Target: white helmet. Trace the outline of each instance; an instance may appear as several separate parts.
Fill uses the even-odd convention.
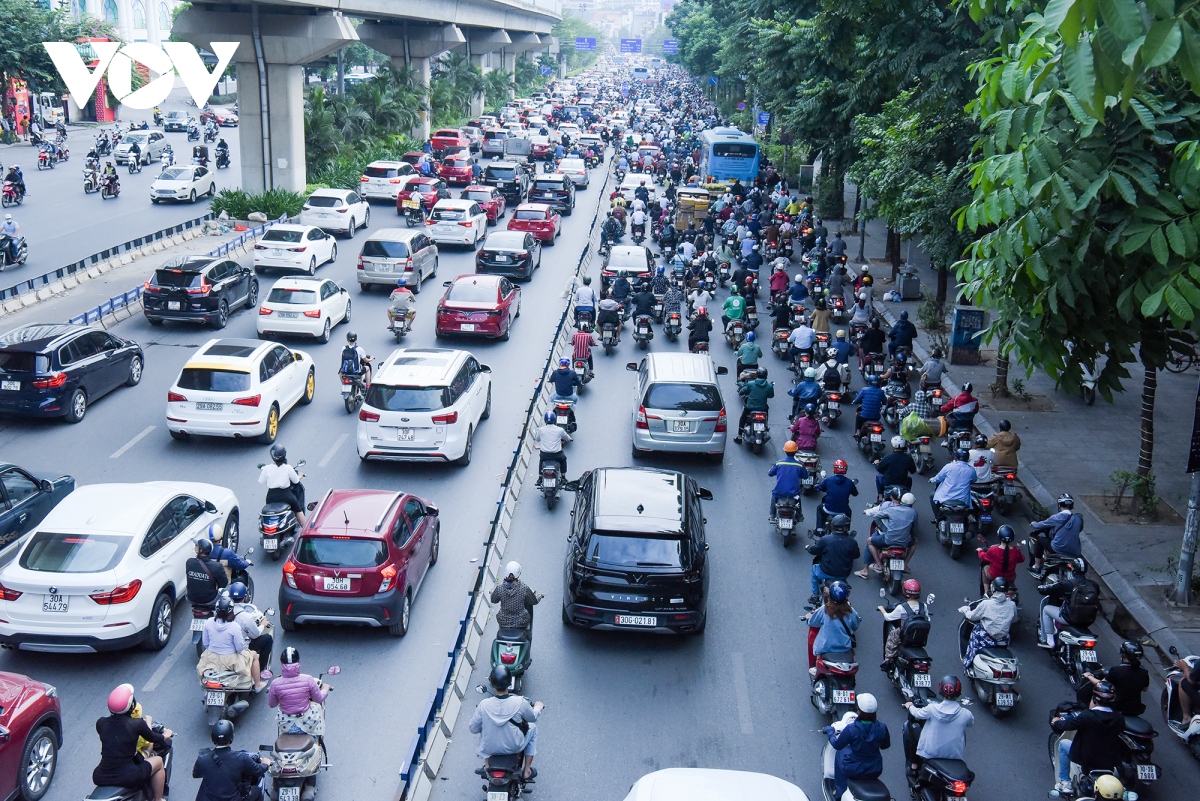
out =
[[[515,579],[519,579],[522,571],[521,565],[515,561],[511,561],[506,565],[505,570],[506,576]]]
[[[912,507],[915,503],[915,497],[913,493],[909,492],[903,494],[901,498],[901,504]]]
[[[861,268],[861,272],[865,274],[870,272],[869,271],[869,266],[864,264]]]
[[[860,300],[865,301],[867,300],[867,293],[865,292],[860,292],[858,296],[859,301]]]
[[[860,711],[869,714],[877,711],[878,705],[876,697],[869,693],[858,693],[856,699],[856,705]]]
[[[794,276],[794,281],[797,283],[802,283],[803,281],[803,276],[799,273]]]
[[[804,378],[808,379],[812,379],[816,377],[816,370],[811,367],[805,369],[804,374]]]
[[[891,446],[896,449],[904,447],[905,442],[902,436],[897,435],[892,437],[891,442]]]

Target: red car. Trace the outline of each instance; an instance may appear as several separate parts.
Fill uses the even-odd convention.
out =
[[[60,703],[56,688],[19,674],[0,672],[0,798],[38,800],[46,794],[55,772],[58,753],[63,741]]]
[[[438,174],[450,184],[459,185],[469,185],[472,180],[472,163],[466,153],[448,156],[438,168]]]
[[[508,230],[531,232],[537,240],[546,244],[553,244],[557,236],[561,233],[562,223],[562,217],[548,205],[536,203],[526,203],[518,206],[511,217],[507,226]]]
[[[484,275],[473,274],[460,276],[453,281],[444,282],[447,289],[436,310],[435,333],[438,338],[452,334],[458,334],[466,330],[476,334],[508,341],[510,335],[512,323],[520,313],[520,289],[508,278],[498,275]]]
[[[554,143],[550,141],[549,137],[540,136],[530,137],[531,145],[531,158],[535,160],[543,160],[549,158],[552,153],[554,148]]]
[[[479,185],[471,185],[462,191],[460,198],[477,202],[486,212],[489,225],[495,225],[504,215],[506,211],[506,200],[503,194],[496,187]]]
[[[456,129],[442,129],[433,133],[430,141],[432,148],[435,153],[469,149],[469,141],[463,133]]]
[[[437,201],[439,191],[447,188],[446,181],[441,178],[429,177],[411,178],[403,189],[398,192],[396,202],[398,214],[404,214],[403,201],[410,199],[414,194],[418,194],[427,213]]]
[[[419,172],[420,164],[427,161],[436,167],[436,161],[432,155],[424,152],[412,151],[405,153],[400,160],[413,166],[415,170]]]
[[[356,489],[330,491],[312,513],[283,568],[283,576],[278,597],[281,627],[287,632],[306,622],[361,622],[376,628],[386,628],[394,636],[405,636],[409,626],[411,606],[427,570],[437,562],[439,550],[439,509],[418,496],[396,491]]]

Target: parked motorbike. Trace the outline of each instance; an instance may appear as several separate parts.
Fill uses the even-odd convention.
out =
[[[1179,698],[1181,693],[1180,684],[1184,675],[1182,670],[1175,668],[1168,673],[1161,699],[1161,707],[1169,732],[1184,742],[1194,758],[1200,761],[1200,709],[1193,708],[1190,720],[1183,720],[1182,709]],[[1197,663],[1200,663],[1200,656],[1191,655],[1182,658],[1175,646],[1169,646],[1169,653],[1177,660],[1182,659],[1189,667],[1189,671],[1195,671]]]
[[[996,717],[1005,717],[1013,712],[1020,697],[1015,687],[1019,677],[1019,664],[1016,655],[1007,647],[986,647],[977,652],[965,677],[973,683],[977,699],[986,705],[990,713]],[[971,636],[976,624],[964,616],[958,629],[960,661],[965,658]],[[968,603],[973,610],[983,599]]]
[[[964,550],[964,541],[969,523],[970,507],[965,502],[953,500],[941,504],[941,511],[935,522],[935,529],[937,538],[940,544],[949,548],[951,558],[956,560],[960,558]]]
[[[315,737],[309,734],[293,730],[278,734],[273,745],[259,745],[259,752],[266,756],[269,767],[268,774],[272,787],[263,797],[276,801],[314,801],[316,794],[316,776],[322,770],[328,768],[326,744],[323,736]],[[320,685],[326,675],[334,676],[340,674],[340,667],[334,665],[316,679]]]
[[[909,646],[901,645],[893,662],[887,672],[888,678],[906,702],[927,702],[933,699],[935,695],[930,671],[932,660],[924,646]],[[883,641],[885,645],[890,631],[901,623],[897,621],[889,621],[885,620],[883,624]],[[879,594],[884,608],[889,614],[897,605],[886,603],[888,594],[886,588],[880,588]],[[927,596],[925,603],[926,608],[930,607],[937,597],[932,593]]]
[[[639,315],[634,319],[633,333],[634,339],[638,346],[643,350],[647,349],[650,341],[654,336],[652,325],[653,319],[650,315]]]

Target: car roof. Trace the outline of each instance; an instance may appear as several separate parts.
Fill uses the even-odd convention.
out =
[[[26,325],[8,332],[0,337],[0,345],[6,350],[24,352],[37,352],[47,348],[52,348],[57,342],[82,331],[91,330],[92,326],[64,323]]]
[[[517,231],[495,231],[488,234],[484,243],[484,248],[502,248],[511,247],[515,249],[523,249],[526,238],[532,235],[527,232]]]
[[[329,188],[315,189],[308,197],[335,197],[341,199],[345,199],[346,197],[352,190]]]
[[[253,360],[259,353],[277,345],[275,342],[233,338],[209,340],[189,359],[185,366],[194,366],[198,363],[227,364],[231,366],[245,366],[244,361]]]
[[[368,236],[366,241],[402,241],[407,242],[422,232],[418,230],[395,228],[383,228],[375,231]]]
[[[388,160],[377,160],[369,163],[366,167],[393,168],[398,168],[403,165],[406,166],[412,166],[407,163],[408,162]]]
[[[406,493],[397,491],[362,489],[346,489],[342,490],[331,490],[322,501],[312,520],[304,529],[303,536],[322,536],[345,535],[382,539],[391,534],[382,524],[396,504]]]
[[[176,257],[165,262],[156,269],[184,272],[199,272],[213,263],[226,260],[222,257],[214,257],[207,255],[193,255]]]
[[[331,279],[313,276],[288,276],[279,278],[272,286],[272,289],[277,288],[288,288],[293,287],[306,289],[318,287],[326,281],[331,281]]]
[[[267,230],[294,231],[301,232],[309,230],[316,227],[316,226],[293,223],[277,223]]]
[[[773,776],[754,772],[697,768],[668,768],[645,775],[632,786],[624,801],[808,801],[806,794],[793,784]]]
[[[409,181],[409,184],[431,184],[440,181],[441,179],[435,176],[420,176]]]
[[[610,259],[616,256],[628,256],[630,257],[641,256],[644,260],[647,248],[641,245],[616,245],[611,248],[609,255]]]
[[[652,468],[601,468],[594,472],[594,505],[595,527],[600,530],[675,534],[682,532],[684,473]]]
[[[702,354],[667,352],[656,352],[645,355],[650,380],[656,382],[695,382],[716,384],[716,372],[710,356]]]
[[[525,210],[539,210],[544,212],[548,212],[552,210],[548,204],[538,203],[522,203],[517,208],[518,211]]]
[[[496,192],[498,191],[495,186],[476,184],[472,184],[464,187],[464,191],[483,191]]]
[[[452,286],[457,283],[469,281],[480,284],[489,285],[498,285],[504,276],[492,274],[484,274],[468,273],[470,274],[459,275],[451,282]]]
[[[490,161],[484,166],[493,167],[515,168],[519,166],[516,162],[505,161],[501,160],[502,161]]]
[[[152,519],[167,501],[180,494],[197,494],[200,488],[211,486],[186,482],[164,482],[110,483],[79,486],[56,505],[38,526],[40,531],[82,531],[131,535],[143,534]]]
[[[467,351],[444,348],[401,348],[393,351],[384,362],[373,374],[373,383],[388,385],[431,386],[445,386],[453,378],[462,362],[470,355]]]

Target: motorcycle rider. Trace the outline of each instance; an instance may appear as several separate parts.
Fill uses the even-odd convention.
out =
[[[597,329],[602,329],[605,324],[612,323],[614,327],[614,339],[618,341],[623,326],[622,313],[622,308],[614,294],[614,289],[610,287],[605,298],[599,302],[597,313]]]
[[[964,670],[969,672],[975,656],[982,648],[995,647],[1008,647],[1010,640],[1010,628],[1016,614],[1016,605],[1009,595],[1009,582],[1003,578],[996,578],[991,582],[990,595],[978,603],[973,610],[968,604],[960,607],[958,611],[975,624],[963,660]]]
[[[877,490],[877,499],[882,500],[886,488],[890,486],[902,487],[904,491],[910,491],[912,487],[912,480],[911,476],[917,472],[917,467],[912,457],[907,452],[907,446],[904,438],[898,435],[891,438],[891,444],[893,451],[880,459],[876,464],[877,474],[875,478]]]
[[[802,274],[798,273],[794,277],[793,281],[788,290],[788,301],[793,305],[801,305],[807,298],[809,293]]]
[[[943,354],[941,348],[934,348],[928,361],[920,369],[920,388],[925,390],[941,386],[942,377],[946,374],[947,368],[943,360]]]
[[[883,764],[881,750],[890,748],[890,734],[885,724],[877,720],[878,701],[871,693],[858,693],[856,699],[857,714],[855,720],[848,723],[838,732],[831,726],[826,726],[822,730],[837,753],[834,764],[834,799],[841,799],[846,791],[849,779],[876,779],[882,774]]]
[[[797,498],[796,506],[799,519],[803,520],[802,508],[798,498],[801,492],[801,482],[808,477],[808,473],[804,466],[798,462],[795,455],[798,449],[797,443],[790,440],[783,445],[784,457],[773,465],[768,472],[768,476],[777,479],[771,495],[769,510],[768,522],[773,524],[776,519],[776,503],[779,498]]]
[[[1124,716],[1112,708],[1115,697],[1114,687],[1108,681],[1101,681],[1093,689],[1091,702],[1087,710],[1057,714],[1050,721],[1052,730],[1059,733],[1075,731],[1073,739],[1060,739],[1057,744],[1058,774],[1054,790],[1057,795],[1073,795],[1074,791],[1071,780],[1071,763],[1079,765],[1081,774],[1086,775],[1094,770],[1114,770],[1124,759],[1125,747],[1120,738],[1124,728]]]
[[[1080,691],[1079,696],[1091,695],[1103,680],[1112,685],[1115,695],[1111,708],[1126,716],[1141,716],[1147,709],[1142,700],[1142,694],[1149,686],[1149,672],[1140,664],[1144,654],[1142,646],[1136,642],[1126,640],[1120,647],[1120,664],[1107,669],[1098,669],[1094,672],[1086,672],[1082,675],[1088,682]]]
[[[163,757],[156,754],[145,756],[138,748],[139,738],[163,749],[170,747],[173,731],[166,729],[160,734],[152,730],[150,718],[138,718],[132,717],[137,705],[132,684],[121,684],[108,695],[107,704],[110,716],[97,719],[95,726],[101,743],[101,758],[92,775],[92,782],[98,786],[114,786],[135,789],[149,787],[154,801],[163,801],[166,781]]]
[[[1048,603],[1042,607],[1040,632],[1037,645],[1048,650],[1055,649],[1055,623],[1084,628],[1093,624],[1098,613],[1099,585],[1086,576],[1088,568],[1087,561],[1080,557],[1067,562],[1069,578],[1036,587],[1039,593],[1047,597]]]
[[[278,708],[276,715],[278,733],[305,733],[315,737],[323,737],[325,730],[324,704],[332,688],[308,674],[301,673],[299,652],[295,647],[288,646],[281,653],[281,676],[272,681],[268,693],[268,707]]]
[[[827,477],[814,488],[824,494],[823,502],[818,505],[816,522],[818,529],[822,528],[826,517],[832,515],[845,515],[848,523],[851,512],[849,499],[858,495],[857,484],[846,476],[848,466],[844,459],[834,459],[833,466],[833,474]]]
[[[906,348],[911,352],[913,341],[917,334],[916,326],[908,319],[909,315],[907,311],[901,311],[897,321],[887,335],[888,343],[888,357],[893,356],[897,348]]]
[[[301,480],[303,476],[287,463],[287,449],[278,443],[271,447],[270,454],[272,463],[263,466],[257,482],[267,487],[265,503],[269,504],[280,503],[287,504],[293,511],[301,528],[305,523],[305,494]]]
[[[664,266],[658,266],[650,283],[651,290],[655,296],[664,296],[671,285],[671,283],[667,277]]]
[[[583,275],[583,285],[576,289],[574,297],[575,307],[576,323],[578,326],[580,316],[585,313],[594,313],[598,300],[595,290],[591,286],[591,275]]]
[[[265,619],[255,605],[247,600],[249,594],[247,586],[241,582],[234,582],[228,587],[229,596],[234,605],[235,621],[242,630],[247,646],[259,656],[259,665],[269,665],[274,641],[268,629]],[[259,624],[260,618],[264,623]]]
[[[372,358],[366,354],[365,349],[358,345],[358,338],[355,332],[351,331],[346,334],[346,342],[341,355],[341,372],[352,374],[361,374],[364,386],[369,387],[371,382],[372,374]]]
[[[639,284],[631,299],[631,315],[635,318],[639,316],[645,316],[652,317],[654,312],[654,307],[656,303],[656,298],[650,287],[649,283],[642,281]]]
[[[798,324],[789,336],[788,340],[790,345],[789,356],[792,370],[797,372],[800,355],[806,353],[810,356],[810,362],[815,360],[813,352],[816,336],[815,330],[809,324],[806,318],[801,316]]]
[[[844,653],[854,650],[854,633],[861,624],[861,616],[852,607],[849,601],[850,588],[843,579],[830,583],[821,606],[808,612],[804,618],[808,622],[809,668],[810,677],[815,678],[816,671],[815,660],[817,656],[827,653]],[[810,604],[818,603],[810,599]]]
[[[557,417],[554,410],[548,409],[544,415],[545,424],[538,429],[534,442],[535,449],[539,451],[539,472],[536,484],[541,487],[541,468],[546,462],[558,462],[562,476],[566,477],[567,463],[563,443],[572,441],[570,434],[562,428],[556,424]]]
[[[870,320],[870,326],[861,336],[859,342],[859,358],[861,367],[869,359],[881,363],[886,335],[881,329],[879,318],[875,317]]]
[[[686,299],[684,293],[672,283],[667,289],[662,299],[664,311],[664,318],[673,313],[678,313],[682,315],[682,306]]]
[[[1011,431],[1011,423],[1006,419],[1001,419],[997,426],[999,430],[987,440],[986,446],[994,452],[993,469],[997,472],[1014,471],[1018,469],[1017,453],[1021,446],[1021,441],[1018,435]]]
[[[707,308],[701,304],[696,310],[696,317],[690,321],[688,326],[689,334],[688,342],[689,350],[694,351],[696,344],[702,342],[706,344],[709,342],[710,336],[713,325],[707,314]]]
[[[647,215],[643,208],[635,208],[630,217],[631,229],[631,235],[636,237],[640,235],[644,240],[647,219]]]
[[[572,336],[573,360],[585,360],[587,365],[589,375],[594,374],[594,367],[591,349],[598,345],[590,325],[586,320],[579,324],[579,330]]]
[[[634,191],[634,197],[640,200],[644,203],[649,203],[649,191],[646,185],[645,179],[642,179],[638,187]]]
[[[524,754],[522,777],[527,780],[536,777],[537,771],[531,766],[536,753],[537,731],[536,722],[544,706],[540,701],[531,705],[527,699],[521,696],[510,695],[511,673],[505,665],[498,665],[490,672],[489,681],[495,694],[483,699],[477,707],[468,727],[470,732],[479,735],[477,755],[485,760],[494,755]]]
[[[928,620],[930,616],[928,609],[921,601],[921,585],[917,579],[906,579],[902,585],[902,593],[904,600],[889,611],[882,605],[876,607],[882,616],[886,633],[884,648],[884,659],[879,668],[886,673],[890,672],[903,641],[903,631],[905,623],[909,618],[916,619],[920,618]],[[887,624],[897,623],[893,626]]]
[[[950,430],[971,428],[973,424],[973,419],[979,408],[979,401],[971,394],[973,389],[971,382],[967,382],[962,385],[961,392],[953,398],[943,407],[942,411],[947,420]]]
[[[27,190],[24,180],[22,171],[19,165],[13,164],[9,168],[5,176],[4,182],[10,184],[17,193],[18,198],[23,200],[27,194]]]
[[[128,153],[128,161],[131,163],[136,162],[140,163],[141,159],[141,147],[135,142],[131,143]]]
[[[846,331],[842,329],[838,329],[835,334],[835,340],[829,347],[836,352],[836,357],[839,365],[848,365],[851,352],[851,347],[847,339]]]
[[[982,435],[976,435],[973,442],[974,447],[968,451],[968,462],[976,471],[975,482],[980,483],[988,483],[994,481],[993,470],[994,454],[987,446],[987,438]]]
[[[767,380],[768,371],[762,367],[758,367],[755,378],[739,386],[738,394],[744,399],[744,403],[738,426],[738,433],[734,440],[739,445],[742,441],[742,430],[752,412],[761,412],[765,414],[769,412],[768,399],[774,397],[774,383]]]
[[[886,396],[884,392],[878,385],[879,381],[876,376],[872,376],[867,379],[867,385],[860,389],[852,401],[853,404],[859,407],[856,412],[854,438],[856,442],[864,435],[863,431],[866,423],[876,423],[880,421],[883,407],[886,402]]]
[[[263,762],[257,753],[252,754],[244,750],[233,751],[231,747],[234,734],[234,725],[230,720],[222,719],[213,724],[210,735],[214,747],[201,749],[193,768],[192,778],[202,779],[195,801],[261,801],[263,794],[258,784],[260,779],[269,769],[269,763]]]
[[[414,295],[407,285],[407,279],[402,275],[397,281],[397,287],[390,295],[392,317],[401,317],[406,321],[407,327],[410,331],[416,312],[416,300]]]
[[[3,245],[7,251],[6,256],[8,261],[15,262],[17,258],[18,244],[20,232],[20,227],[14,220],[11,214],[5,214],[3,225],[0,225],[0,235],[3,239]]]
[[[816,379],[826,393],[835,392],[840,392],[842,387],[842,377],[837,358],[837,351],[833,348],[827,348],[826,353],[827,358],[817,369]]]
[[[1019,548],[1014,546],[1015,533],[1011,526],[1004,524],[997,529],[999,543],[986,549],[978,548],[977,553],[981,563],[981,587],[995,578],[1004,578],[1011,587],[1015,582],[1017,566],[1025,560],[1024,554]]]
[[[817,408],[813,403],[809,403],[804,406],[803,415],[798,417],[789,429],[799,450],[810,452],[816,452],[818,439],[823,431],[817,418]]]
[[[213,616],[205,621],[202,636],[203,652],[197,666],[197,676],[202,679],[206,670],[233,671],[243,677],[249,676],[253,681],[254,693],[260,692],[268,686],[261,678],[259,655],[247,646],[240,626],[235,623],[236,611],[230,598],[223,595],[218,598]]]
[[[550,398],[551,402],[566,401],[569,407],[569,424],[575,423],[574,404],[576,399],[575,388],[583,383],[580,378],[571,367],[571,360],[565,357],[560,357],[558,369],[551,373],[550,380],[554,388]]]
[[[602,243],[615,244],[623,233],[623,225],[613,214],[613,210],[607,211],[607,217],[602,227]]]
[[[763,353],[756,341],[756,335],[754,331],[748,331],[745,340],[736,352],[736,366],[735,375],[740,376],[744,370],[756,370]]]
[[[811,367],[804,369],[803,380],[788,391],[793,400],[791,413],[788,419],[795,419],[804,406],[818,403],[823,396],[824,391],[821,385],[816,380],[817,370]]]
[[[921,762],[930,759],[948,759],[963,760],[965,748],[965,730],[973,724],[973,714],[958,702],[962,687],[958,678],[948,674],[939,681],[938,689],[942,701],[917,708],[912,702],[906,702],[904,706],[912,717],[927,721],[922,728],[916,751],[917,761],[910,765],[909,784],[914,782]]]
[[[929,482],[937,487],[931,499],[931,504],[936,520],[941,520],[941,504],[951,501],[960,501],[969,507],[971,503],[970,487],[976,476],[975,470],[967,462],[969,452],[965,449],[958,449],[954,460],[945,465]]]
[[[226,141],[221,137],[216,146],[215,151],[216,162],[219,166],[224,160],[226,164],[229,157],[229,147]]]
[[[830,533],[824,535],[817,541],[806,546],[806,550],[815,557],[811,572],[811,595],[808,603],[814,605],[819,602],[821,582],[832,580],[845,583],[853,570],[854,563],[861,554],[860,548],[851,533],[849,516],[843,513],[835,513],[830,523]]]
[[[914,532],[917,516],[913,506],[916,497],[909,493],[902,493],[898,487],[893,486],[888,488],[886,497],[882,503],[864,510],[864,515],[877,518],[876,533],[869,535],[863,569],[855,574],[864,579],[869,577],[868,568],[880,574],[884,572],[882,552],[886,548],[904,548],[906,561],[911,558],[916,546]]]
[[[1080,537],[1084,523],[1083,516],[1074,510],[1074,500],[1070,494],[1064,493],[1057,500],[1058,512],[1046,519],[1032,524],[1029,542],[1030,553],[1033,560],[1029,570],[1034,577],[1040,579],[1044,577],[1043,562],[1047,551],[1054,555],[1071,558],[1082,557]]]
[[[500,628],[507,628],[529,630],[532,623],[531,607],[539,602],[544,596],[540,593],[534,591],[520,580],[522,569],[518,562],[512,560],[506,565],[504,579],[496,584],[490,596],[490,602],[500,605],[495,617]]]
[[[736,283],[730,287],[730,295],[725,302],[723,306],[723,312],[721,318],[723,331],[727,330],[730,322],[743,320],[745,313],[745,299],[741,297],[739,289]]]
[[[213,544],[206,536],[195,541],[195,556],[187,560],[185,567],[187,586],[187,599],[194,606],[214,606],[222,589],[228,585],[229,577],[220,562],[212,558]]]

